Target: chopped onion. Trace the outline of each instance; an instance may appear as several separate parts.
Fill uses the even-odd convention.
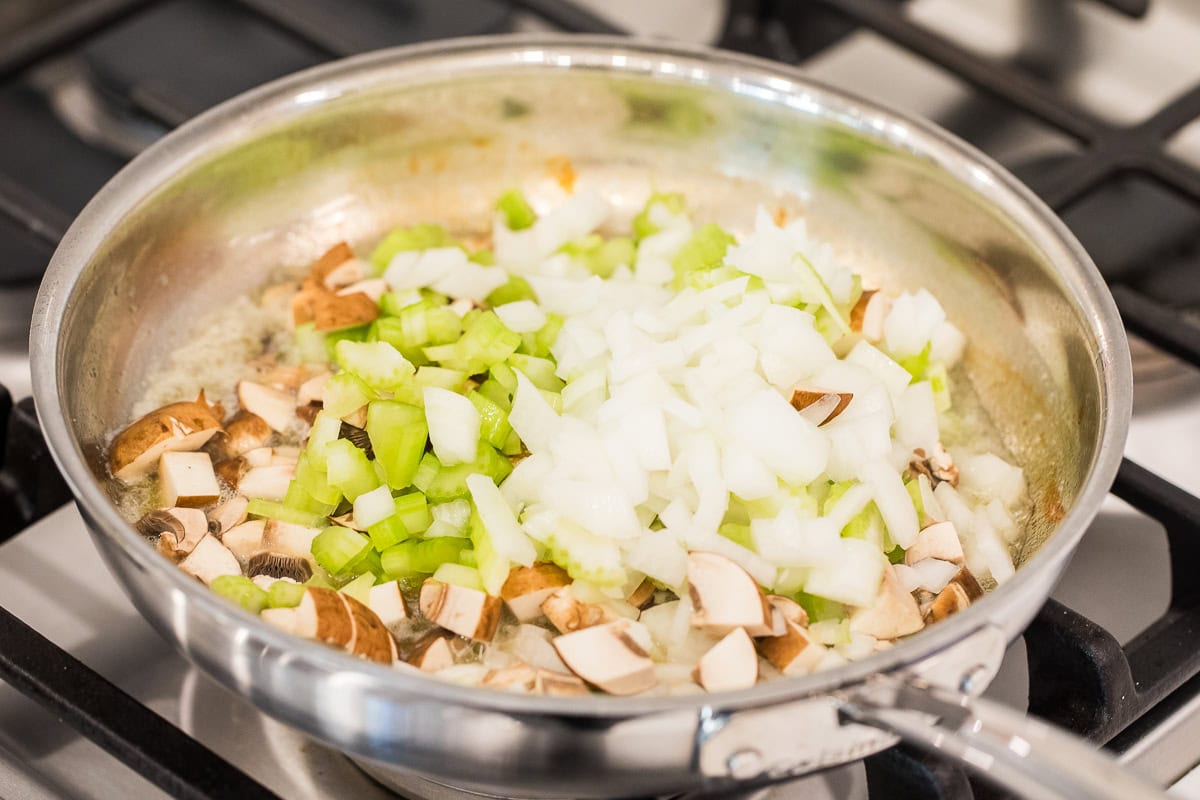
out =
[[[449,465],[470,462],[475,459],[479,438],[481,420],[479,412],[469,399],[458,393],[435,387],[424,387],[423,398],[430,439],[435,453],[442,464]]]

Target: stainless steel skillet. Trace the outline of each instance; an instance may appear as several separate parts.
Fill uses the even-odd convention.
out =
[[[384,780],[411,770],[442,782],[502,796],[610,797],[711,789],[776,780],[862,757],[904,739],[949,753],[1031,797],[1154,796],[1084,744],[974,697],[993,677],[1003,650],[1042,605],[1099,506],[1119,464],[1130,408],[1131,382],[1127,346],[1112,300],[1088,257],[1052,213],[997,165],[943,131],[820,86],[776,64],[704,49],[617,39],[537,36],[445,42],[366,55],[283,79],[215,108],[154,146],[114,178],[80,215],[55,254],[39,295],[31,339],[36,400],[46,435],[105,560],[149,622],[196,664],[259,708],[358,758]],[[553,194],[565,158],[583,186],[595,187],[630,215],[653,189],[684,191],[700,216],[744,228],[758,202],[804,212],[812,230],[885,286],[933,289],[970,341],[963,371],[979,407],[1025,470],[1035,500],[1015,577],[964,612],[864,661],[807,677],[775,681],[741,692],[698,697],[569,699],[518,696],[462,687],[397,673],[282,634],[226,604],[163,560],[124,522],[112,502],[99,456],[106,433],[127,419],[148,378],[207,311],[264,282],[279,265],[301,265],[339,238],[365,244],[395,225],[435,219],[464,231],[487,227],[491,198],[516,183],[535,195]]]

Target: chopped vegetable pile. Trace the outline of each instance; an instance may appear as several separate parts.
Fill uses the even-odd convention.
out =
[[[942,432],[953,415],[950,373],[966,343],[929,291],[892,295],[868,288],[797,220],[781,225],[760,209],[754,231],[742,236],[690,219],[681,195],[653,194],[624,236],[603,234],[613,211],[600,195],[580,191],[540,216],[517,190],[499,198],[492,235],[461,243],[436,224],[393,230],[363,259],[342,242],[313,263],[301,283],[268,287],[260,303],[287,305],[292,341],[255,359],[252,378],[237,382],[234,414],[201,396],[159,407],[116,435],[109,450],[111,472],[126,485],[152,487],[155,500],[135,524],[164,555],[224,597],[272,624],[372,660],[466,684],[555,695],[667,693],[744,688],[767,676],[804,674],[863,657],[967,606],[1014,571],[1010,553],[1027,501],[1022,472],[993,453],[943,448]]]

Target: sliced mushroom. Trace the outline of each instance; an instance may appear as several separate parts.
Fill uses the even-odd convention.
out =
[[[329,517],[329,521],[335,525],[352,529],[361,532],[366,532],[367,529],[358,525],[354,519],[353,511],[351,510],[342,515]]]
[[[557,591],[571,584],[571,578],[561,566],[543,561],[532,566],[518,566],[513,568],[500,591],[500,596],[520,621],[527,622],[537,619],[541,616],[541,603]]]
[[[785,619],[802,627],[807,627],[809,620],[806,610],[798,603],[790,598],[779,595],[768,595],[766,599],[771,606],[783,614]]]
[[[419,597],[419,608],[425,617],[445,629],[468,638],[483,641],[491,641],[500,622],[501,600],[478,590],[428,579],[422,585]]]
[[[655,590],[655,584],[647,578],[642,580],[626,598],[626,602],[640,610],[645,608],[652,601]]]
[[[331,377],[331,373],[325,372],[308,379],[301,384],[297,390],[296,405],[300,407],[323,403],[324,389]]]
[[[793,389],[790,404],[804,417],[818,426],[824,425],[837,417],[846,409],[853,398],[853,394],[849,392],[841,392],[813,387],[802,386]]]
[[[290,466],[295,467],[298,463],[300,452],[300,448],[293,446],[278,446],[271,449],[271,458],[268,466]]]
[[[758,674],[758,655],[753,641],[745,629],[738,628],[728,634],[701,657],[694,671],[694,679],[707,691],[728,691],[749,688],[757,682]]]
[[[148,512],[134,524],[138,532],[147,537],[165,537],[167,541],[159,546],[160,551],[167,546],[176,553],[177,558],[181,558],[192,551],[197,543],[209,532],[207,519],[203,511],[194,508],[172,507]]]
[[[342,295],[327,292],[323,292],[312,297],[312,320],[317,331],[331,331],[368,324],[379,317],[379,306],[367,295],[361,292]]]
[[[399,583],[395,580],[371,586],[367,605],[376,613],[386,626],[392,627],[408,618],[406,604]]]
[[[296,634],[297,619],[296,608],[266,608],[261,611],[259,615],[261,619],[278,628],[292,634]]]
[[[247,467],[263,467],[272,465],[274,455],[274,448],[270,447],[259,447],[246,452],[241,457]]]
[[[245,522],[247,516],[248,498],[239,495],[228,500],[208,512],[207,517],[212,532],[219,536],[223,535],[227,531]]]
[[[246,573],[249,577],[266,576],[277,579],[287,578],[300,583],[308,581],[312,576],[312,568],[308,560],[297,556],[266,551],[254,553],[248,560]]]
[[[772,626],[771,611],[763,593],[753,578],[734,562],[720,555],[704,552],[693,552],[687,556],[687,570],[690,596],[695,609],[690,624],[714,635],[722,636],[737,627]]]
[[[863,338],[870,342],[877,342],[883,339],[884,333],[884,322],[891,308],[891,302],[882,292],[870,290],[863,292],[859,300],[851,311],[850,318],[851,329],[862,334]]]
[[[812,639],[806,629],[788,620],[785,635],[758,639],[756,643],[760,654],[785,675],[804,674],[813,671],[825,656],[827,652],[826,648]]]
[[[369,298],[373,303],[378,304],[382,296],[388,289],[387,282],[380,278],[373,278],[358,281],[336,291],[337,296],[342,297],[357,294],[362,294]]]
[[[235,458],[255,449],[265,446],[272,436],[272,429],[263,418],[242,408],[224,426],[225,436],[219,453],[223,459]]]
[[[395,641],[387,628],[382,621],[370,608],[354,598],[342,593],[338,593],[350,614],[353,624],[354,635],[346,649],[353,654],[379,663],[390,664],[395,658],[396,650]]]
[[[241,567],[236,557],[222,542],[212,535],[206,535],[196,545],[191,552],[179,564],[180,569],[207,584],[223,575],[241,575]]]
[[[155,468],[162,454],[169,451],[196,451],[221,429],[220,416],[216,407],[206,402],[202,391],[196,401],[173,403],[152,411],[132,423],[114,438],[109,453],[109,467],[114,476],[126,482],[133,482],[143,477]]]
[[[885,569],[880,589],[873,606],[858,608],[850,617],[850,628],[852,632],[866,634],[882,640],[892,640],[921,630],[924,626],[921,612],[915,599],[901,584],[892,566],[888,565]]]
[[[374,460],[374,452],[370,438],[366,431],[363,427],[355,426],[343,421],[339,430],[339,438],[345,439],[349,441],[364,452],[368,459]]]
[[[770,605],[769,622],[765,624],[759,624],[747,626],[743,628],[751,637],[766,637],[781,636],[785,634],[787,617],[778,609]]]
[[[259,417],[274,431],[284,432],[291,428],[295,410],[295,397],[290,393],[265,385],[249,381],[240,381],[237,385],[237,397],[242,410]]]
[[[552,644],[568,668],[583,680],[611,694],[622,695],[634,694],[652,688],[657,682],[653,661],[629,633],[629,620],[620,620],[606,624],[591,627],[553,638]]]
[[[308,586],[296,610],[295,631],[298,635],[322,641],[340,648],[345,648],[354,638],[354,621],[348,606],[343,601],[341,593],[328,589]]]
[[[226,485],[236,491],[240,484],[241,479],[249,468],[243,456],[230,459],[226,459],[218,462],[214,466],[214,474]]]
[[[321,279],[322,284],[327,290],[335,291],[364,279],[366,274],[363,263],[352,256],[325,272]]]
[[[954,464],[949,454],[940,443],[934,445],[933,452],[928,456],[923,448],[915,448],[909,464],[909,469],[912,473],[926,476],[930,481],[931,487],[935,488],[942,482],[947,482],[952,486],[957,486],[959,477],[958,469]]]
[[[614,621],[617,617],[612,611],[598,604],[582,602],[573,596],[569,587],[562,587],[551,594],[544,600],[541,610],[560,633],[566,634],[586,628]]]
[[[160,554],[172,562],[177,564],[185,558],[187,554],[177,549],[175,540],[172,534],[168,533],[163,533],[155,539],[155,548]]]
[[[241,475],[236,488],[242,494],[248,497],[279,501],[286,496],[289,485],[295,474],[295,465],[285,464],[251,468]]]
[[[166,505],[196,508],[215,503],[220,497],[221,491],[216,479],[211,459],[206,452],[167,451],[161,455],[159,465],[159,489]]]
[[[317,416],[322,409],[322,405],[318,403],[309,403],[302,405],[298,405],[296,409],[296,416],[306,424],[310,426],[314,424]]]
[[[490,688],[501,690],[519,690],[528,691],[534,688],[537,677],[537,670],[522,661],[508,666],[490,670],[483,678],[481,685]]]
[[[953,522],[945,521],[930,525],[920,531],[911,547],[905,551],[905,563],[910,566],[929,557],[962,565],[964,558],[961,542]]]
[[[246,561],[264,547],[264,533],[266,521],[259,519],[244,522],[224,532],[221,538],[222,543],[241,561]]]
[[[962,584],[953,581],[934,597],[927,613],[927,618],[930,623],[936,623],[970,606],[971,600]]]
[[[435,633],[428,635],[418,642],[406,662],[424,671],[435,672],[453,665],[456,659],[447,637],[443,634]]]
[[[588,695],[590,692],[585,682],[576,676],[539,669],[536,674],[533,686],[533,693],[549,696],[558,696],[562,697]]]
[[[313,558],[311,552],[313,539],[320,533],[320,529],[307,527],[278,520],[266,520],[262,538],[262,548],[274,552],[303,558],[311,562]]]

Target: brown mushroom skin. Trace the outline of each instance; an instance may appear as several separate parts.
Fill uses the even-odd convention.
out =
[[[126,482],[137,481],[155,468],[162,453],[172,449],[197,450],[221,429],[219,407],[208,403],[202,391],[196,400],[172,403],[150,412],[134,421],[116,436],[109,448],[109,469],[114,476]]]
[[[480,641],[491,641],[499,625],[501,608],[501,600],[484,592],[428,579],[422,585],[419,596],[419,609],[427,619],[452,632],[468,638]]]
[[[384,664],[390,664],[394,661],[395,645],[391,633],[376,614],[368,607],[352,597],[339,593],[350,615],[354,625],[354,637],[349,651],[355,655]]]
[[[448,637],[444,634],[439,632],[434,632],[424,637],[418,641],[406,660],[410,664],[424,671],[435,672],[453,665],[456,661],[453,649],[450,645]]]
[[[613,621],[617,618],[612,612],[600,605],[582,602],[573,596],[567,586],[552,593],[542,604],[542,611],[560,633],[564,634]]]
[[[571,583],[571,577],[560,567],[550,562],[538,562],[528,567],[516,566],[510,572],[500,591],[500,596],[519,620],[526,623],[542,615],[541,607],[544,601],[557,590]]]
[[[811,670],[824,654],[824,648],[818,643],[813,641],[805,629],[788,620],[786,624],[786,633],[782,636],[757,639],[756,644],[759,653],[778,670],[786,675],[798,674]]]
[[[309,586],[296,609],[296,631],[299,635],[318,640],[339,648],[345,648],[354,638],[354,620],[347,605],[343,602],[341,594],[333,590]]]
[[[243,409],[239,411],[227,421],[224,427],[225,434],[220,446],[219,459],[223,460],[238,457],[249,451],[266,445],[274,433],[264,419]]]
[[[853,394],[849,392],[841,392],[813,387],[802,386],[794,389],[789,403],[799,412],[812,412],[819,409],[821,413],[816,417],[808,417],[819,426],[822,426],[836,418],[847,408],[853,398]]]
[[[573,675],[566,675],[546,670],[537,670],[533,686],[534,693],[549,696],[567,697],[588,695],[592,694],[584,681]]]

